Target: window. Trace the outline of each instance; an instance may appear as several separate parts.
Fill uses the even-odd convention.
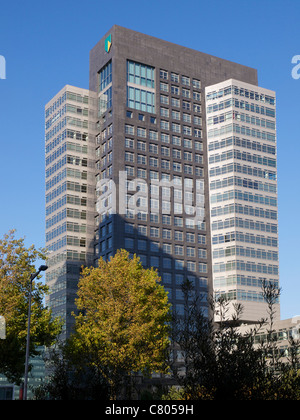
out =
[[[184,247],[181,245],[175,245],[175,255],[183,256],[184,254]]]
[[[155,242],[151,241],[150,244],[150,251],[153,252],[159,252],[159,242]]]
[[[141,127],[138,127],[137,130],[137,136],[146,138],[146,129]]]
[[[205,245],[206,243],[206,236],[204,235],[198,234],[198,244],[200,244]]]
[[[160,124],[161,128],[162,129],[169,130],[169,122],[164,120],[161,120]]]
[[[186,98],[190,98],[190,90],[188,89],[184,89],[183,87],[182,92],[182,96]]]
[[[171,81],[174,82],[179,83],[179,75],[176,73],[172,72],[171,75]]]
[[[137,162],[138,164],[142,164],[146,165],[147,163],[147,157],[144,155],[142,155],[138,154],[137,157]]]
[[[164,156],[170,156],[170,151],[169,147],[161,146],[161,155]]]
[[[172,110],[172,118],[178,120],[180,120],[180,112],[178,111]]]
[[[201,101],[201,93],[197,92],[193,92],[193,99],[199,101]]]
[[[147,112],[152,113],[156,112],[155,111],[155,96],[154,92],[149,91],[142,89],[137,88],[132,86],[128,86],[127,89],[127,103],[128,107]]]
[[[158,158],[151,157],[150,156],[149,161],[150,166],[157,167],[158,167]]]
[[[167,117],[168,119],[169,115],[169,110],[170,109],[166,108],[161,107],[160,112],[161,112],[161,116],[163,117]]]
[[[186,76],[182,76],[181,79],[182,84],[186,86],[190,86],[190,78]]]
[[[149,152],[157,154],[158,152],[158,145],[151,143],[149,145]]]
[[[166,80],[168,80],[168,72],[164,70],[161,69],[160,72],[160,78]]]
[[[146,251],[147,247],[147,244],[146,240],[140,240],[139,238],[138,243],[138,250]]]
[[[100,92],[104,90],[112,81],[112,63],[111,61],[101,69],[99,73],[99,90]]]
[[[181,150],[177,149],[173,149],[172,154],[173,158],[176,158],[181,159]]]
[[[150,265],[153,267],[159,267],[159,257],[155,256],[151,256],[150,259]]]
[[[193,233],[187,232],[186,235],[186,241],[189,242],[194,243],[195,241],[195,234]]]
[[[174,236],[175,240],[182,241],[183,241],[183,232],[181,231],[174,231]]]
[[[163,159],[161,161],[161,168],[164,169],[168,169],[169,171],[170,167],[170,161]]]
[[[159,237],[159,228],[154,227],[150,227],[150,236],[153,237]]]
[[[201,272],[206,273],[207,271],[207,264],[205,263],[199,263],[199,272]]]
[[[160,89],[161,91],[168,92],[169,90],[169,85],[166,83],[161,82],[160,85]]]
[[[193,80],[193,87],[197,89],[201,89],[201,84],[200,80],[194,79]]]
[[[142,151],[146,151],[146,142],[142,141],[137,141],[137,149]]]
[[[181,172],[182,168],[181,164],[177,162],[173,162],[173,170],[176,171]]]
[[[165,239],[171,239],[172,237],[172,233],[170,229],[163,229],[162,232],[162,237]]]
[[[161,103],[166,105],[169,104],[169,97],[165,95],[160,95],[160,101]]]
[[[180,93],[180,90],[178,86],[171,85],[171,93],[177,95],[181,94]]]
[[[134,239],[125,237],[125,248],[128,249],[133,249],[134,247]]]
[[[134,135],[134,126],[127,124],[125,124],[125,133],[128,134]]]

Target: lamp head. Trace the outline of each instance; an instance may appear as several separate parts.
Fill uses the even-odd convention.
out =
[[[48,268],[48,266],[44,265],[42,265],[39,267],[39,271],[46,271]]]

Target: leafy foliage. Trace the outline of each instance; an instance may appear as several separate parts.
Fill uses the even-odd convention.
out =
[[[165,372],[167,367],[166,362],[166,354],[169,344],[169,337],[170,307],[167,294],[164,289],[159,283],[160,279],[155,270],[151,269],[144,269],[136,256],[130,258],[128,252],[120,249],[109,261],[99,260],[98,267],[85,268],[79,282],[78,297],[76,303],[80,313],[76,317],[75,335],[71,338],[73,347],[77,349],[78,354],[86,354],[90,359],[90,363],[100,369],[109,382],[115,394],[118,381],[123,374],[131,376],[131,372],[141,372],[146,375],[154,371],[159,372]]]
[[[34,264],[37,259],[45,260],[45,255],[43,250],[37,250],[33,245],[26,249],[24,243],[24,239],[15,239],[15,231],[11,231],[0,240],[0,314],[5,317],[6,327],[6,338],[0,341],[0,372],[6,376],[10,381],[19,383],[24,372],[24,366],[26,347],[28,303],[30,286],[30,275],[36,271]],[[30,355],[33,356],[37,354],[36,348],[43,345],[48,346],[52,344],[59,333],[61,328],[61,322],[57,319],[52,319],[51,311],[47,308],[45,308],[43,303],[44,297],[48,290],[46,286],[40,282],[33,282],[32,293],[32,297]]]

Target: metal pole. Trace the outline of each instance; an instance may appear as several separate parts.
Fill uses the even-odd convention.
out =
[[[30,335],[30,331],[31,311],[31,302],[32,286],[32,282],[36,275],[32,274],[31,273],[30,280],[30,289],[29,294],[28,319],[27,334],[26,351],[25,364],[24,385],[23,396],[23,400],[27,400],[27,392],[28,372],[29,355]]]
[[[32,287],[32,281],[39,275],[41,271],[46,271],[48,267],[44,265],[43,264],[35,274],[31,274],[30,279],[30,284],[28,310],[28,321],[27,332],[26,351],[25,364],[24,383],[23,396],[23,400],[27,400],[27,393],[28,373],[29,356],[30,338],[30,332],[31,312],[31,307]]]

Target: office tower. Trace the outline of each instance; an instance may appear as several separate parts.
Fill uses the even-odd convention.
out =
[[[235,80],[230,79],[206,88],[206,113],[210,202],[210,227],[212,242],[213,287],[216,292],[224,294],[233,301],[241,303],[244,307],[242,319],[248,322],[258,320],[266,315],[265,308],[262,304],[262,282],[279,286],[277,199],[275,92]],[[275,305],[277,318],[279,318],[279,303]]]
[[[95,97],[90,91],[67,85],[45,106],[45,142],[46,164],[46,246],[48,253],[48,269],[46,275],[46,282],[50,289],[48,304],[52,308],[54,316],[61,316],[65,322],[63,336],[70,331],[73,322],[72,311],[75,310],[74,301],[76,294],[80,269],[81,265],[91,265],[93,260],[94,220],[95,213],[94,200],[94,171],[95,154],[94,139]]]
[[[196,293],[202,298],[203,313],[209,313],[206,298],[213,290],[213,280],[218,291],[242,302],[245,307],[245,321],[255,321],[257,314],[265,313],[265,305],[258,296],[259,281],[264,277],[277,283],[277,220],[275,167],[276,163],[275,146],[275,106],[252,98],[235,96],[235,89],[274,100],[274,94],[258,87],[257,70],[114,25],[90,52],[89,90],[82,94],[95,100],[97,112],[92,114],[91,126],[96,130],[89,133],[88,162],[96,162],[87,172],[91,195],[84,222],[77,220],[79,227],[83,224],[89,227],[89,241],[84,234],[63,233],[67,241],[64,247],[54,250],[58,239],[54,236],[66,220],[59,220],[59,209],[47,214],[47,233],[53,252],[53,262],[61,258],[68,268],[68,251],[72,250],[68,236],[86,239],[85,246],[94,244],[84,251],[90,256],[84,263],[96,265],[99,257],[110,258],[121,247],[139,256],[143,265],[157,269],[173,306],[181,314],[183,310],[182,281],[188,278],[194,285]],[[65,303],[58,300],[66,298],[72,308],[79,263],[71,259],[75,268],[73,278],[66,270],[64,264],[54,265],[48,276],[52,286],[50,301],[59,310],[66,311]],[[79,193],[74,191],[74,204],[64,206],[81,215],[83,208],[78,203]],[[228,173],[221,174],[219,170],[227,168],[223,161],[217,162],[217,155],[223,159],[223,152],[227,152]],[[273,115],[261,114],[252,110],[251,106],[272,109]],[[242,240],[242,233],[251,239],[262,239],[255,246]],[[219,93],[225,87],[231,87],[230,94],[222,99]],[[52,169],[51,182],[63,169]],[[239,173],[240,164],[245,169],[252,168],[252,173]],[[86,129],[76,126],[77,135],[88,133]],[[230,107],[222,109],[222,103],[230,97]],[[251,198],[263,201],[245,203],[246,197]],[[84,142],[73,138],[73,143],[80,147]],[[239,143],[225,144],[229,137]],[[239,158],[240,154],[248,159],[247,164]],[[237,108],[236,103],[243,103],[246,108]],[[226,242],[220,243],[222,234],[226,236]],[[232,241],[229,246],[227,242],[228,232]],[[62,144],[70,142],[65,136]],[[249,215],[239,213],[248,209]],[[67,219],[71,228],[74,221]],[[255,274],[253,268],[262,270]],[[46,136],[52,130],[49,125]],[[248,143],[257,150],[248,148]]]

